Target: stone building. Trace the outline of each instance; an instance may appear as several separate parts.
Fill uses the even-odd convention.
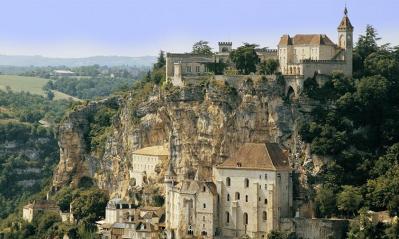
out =
[[[28,222],[32,222],[33,219],[38,213],[43,212],[49,212],[60,213],[60,209],[58,205],[57,205],[55,201],[47,200],[36,200],[31,203],[24,206],[23,209],[23,219],[27,221]]]
[[[268,233],[272,230],[278,230],[280,218],[292,216],[292,204],[293,200],[292,191],[292,170],[289,166],[287,155],[286,156],[276,143],[246,143],[231,157],[220,165],[214,167],[214,181],[215,181],[219,198],[218,213],[218,223],[221,235],[225,238],[242,236],[246,234],[251,238],[266,238]]]
[[[277,49],[270,49],[264,48],[255,50],[262,62],[271,59],[279,60],[280,67],[280,71],[288,80],[292,79],[300,81],[298,88],[303,84],[303,80],[316,74],[321,75],[329,75],[334,72],[340,72],[349,77],[352,76],[353,46],[353,27],[349,19],[347,9],[345,8],[344,15],[338,27],[338,44],[334,43],[326,34],[298,34],[293,37],[286,35],[282,36],[277,46]],[[224,75],[238,74],[230,60],[230,53],[233,49],[231,42],[219,42],[219,50],[212,55],[207,56],[188,53],[166,53],[166,79],[174,85],[181,86],[192,83],[199,82],[211,74],[210,64],[213,64],[222,62],[227,64],[227,70]]]
[[[158,175],[161,168],[162,164],[166,162],[168,158],[169,152],[165,145],[155,146],[147,147],[134,151],[132,155],[132,169],[130,172],[130,178],[135,182],[135,186],[143,186],[143,184],[148,183],[155,180]]]
[[[136,208],[133,204],[118,198],[116,198],[109,201],[106,208],[106,216],[104,220],[97,222],[99,230],[99,234],[102,239],[140,239],[144,238],[149,239],[158,239],[164,228],[165,214],[165,210],[160,207],[146,207]]]
[[[165,227],[167,235],[167,238],[177,238],[196,237],[213,238],[216,232],[217,216],[217,194],[215,184],[212,182],[199,180],[197,175],[195,180],[181,180],[180,182],[176,182],[176,176],[170,163],[167,174],[165,175],[166,195],[165,194],[166,216]]]
[[[280,69],[283,75],[301,76],[304,78],[312,77],[315,73],[320,74],[328,75],[335,71],[344,73],[347,77],[352,77],[353,40],[353,27],[350,22],[347,9],[345,7],[344,16],[338,27],[338,44],[335,44],[327,35],[321,34],[298,34],[293,37],[286,35],[282,36],[278,45],[278,56],[280,65]]]
[[[253,238],[266,238],[268,232],[279,228],[279,220],[283,217],[291,217],[292,211],[292,176],[287,157],[276,143],[247,143],[242,146],[233,156],[213,169],[213,182],[196,179],[176,181],[176,176],[170,163],[168,172],[165,176],[166,198],[166,230],[169,238],[184,238],[191,235],[212,238],[216,237],[225,238],[233,238],[247,235]]]
[[[235,68],[230,59],[230,53],[233,49],[232,42],[219,42],[219,51],[214,53],[213,55],[201,55],[189,53],[166,53],[166,77],[173,85],[182,86],[188,83],[196,82],[199,80],[204,79],[204,76],[209,76],[213,66],[212,64],[219,63],[225,63],[227,68]],[[278,59],[277,49],[258,48],[256,52],[262,62],[270,59]]]

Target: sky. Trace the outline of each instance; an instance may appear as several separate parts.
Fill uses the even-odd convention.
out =
[[[319,33],[326,34],[335,42],[337,38],[336,29],[342,17],[345,4],[347,4],[350,19],[355,28],[354,33],[355,39],[364,32],[367,24],[373,25],[382,38],[381,43],[389,42],[399,46],[399,0],[251,0],[0,0],[0,55],[39,55],[51,57],[82,57],[102,55],[136,56],[157,55],[160,50],[171,52],[189,52],[194,42],[205,39],[216,50],[218,41],[232,41],[235,48],[245,42],[258,44],[262,47],[275,48],[281,35],[286,34],[294,35],[300,33]]]

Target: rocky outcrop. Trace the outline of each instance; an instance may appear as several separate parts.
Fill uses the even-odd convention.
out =
[[[131,155],[134,150],[147,146],[166,143],[170,144],[170,158],[179,177],[194,177],[196,170],[200,168],[201,176],[210,178],[212,166],[221,163],[241,145],[246,142],[277,142],[284,146],[289,152],[293,163],[305,154],[297,151],[302,151],[303,147],[298,139],[297,124],[304,117],[297,100],[288,100],[284,95],[285,86],[275,79],[250,79],[244,77],[235,83],[237,88],[231,87],[223,81],[210,81],[206,84],[161,90],[155,87],[152,94],[137,104],[137,97],[129,96],[120,101],[118,114],[114,120],[111,134],[105,143],[104,154],[100,155],[96,152],[90,151],[85,138],[89,129],[89,123],[90,114],[95,111],[97,106],[108,102],[95,102],[79,108],[70,113],[60,126],[59,133],[60,148],[61,152],[59,165],[55,171],[53,185],[59,187],[75,181],[84,174],[95,178],[99,187],[109,190],[110,194],[127,197],[131,188],[129,177]],[[163,174],[161,170],[160,180]]]

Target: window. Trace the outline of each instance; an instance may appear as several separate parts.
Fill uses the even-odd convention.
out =
[[[266,221],[267,219],[267,215],[266,211],[263,211],[262,217],[263,221]]]
[[[191,66],[187,66],[186,68],[186,72],[191,73]]]
[[[267,204],[268,203],[267,199],[264,199],[264,204]]]
[[[264,176],[266,180],[268,176],[267,175],[266,173]]]
[[[205,221],[205,216],[203,216],[203,221]]]
[[[248,195],[245,196],[245,201],[248,202]]]
[[[241,193],[237,192],[235,194],[235,200],[240,200],[240,194]]]
[[[231,195],[227,194],[227,201],[230,201],[230,196]]]
[[[264,187],[265,190],[267,190],[267,184],[265,184]]]
[[[230,221],[230,217],[229,212],[224,213],[226,214],[226,223],[228,224]]]
[[[206,192],[206,188],[207,187],[203,186],[203,192]]]
[[[228,176],[226,179],[226,185],[229,186],[231,185],[231,180]]]
[[[246,188],[249,187],[249,179],[246,178],[244,181],[244,185]]]
[[[204,202],[203,206],[204,210],[206,208],[206,204]]]
[[[248,214],[246,213],[244,213],[243,218],[244,225],[248,225]]]
[[[196,66],[196,72],[199,73],[200,71],[200,66]]]

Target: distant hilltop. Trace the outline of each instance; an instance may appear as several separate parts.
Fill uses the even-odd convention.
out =
[[[0,66],[16,66],[20,67],[35,66],[41,67],[46,66],[63,66],[72,67],[92,65],[99,64],[97,65],[116,66],[124,65],[133,66],[142,66],[147,67],[151,66],[156,61],[156,57],[154,56],[129,57],[125,56],[97,56],[81,58],[54,58],[39,56],[22,56],[0,55]]]

